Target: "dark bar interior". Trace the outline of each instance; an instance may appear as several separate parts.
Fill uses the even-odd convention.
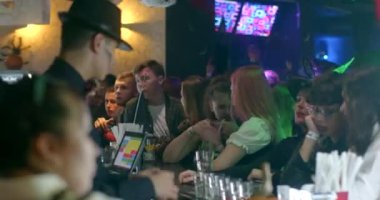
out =
[[[196,199],[201,200],[380,200],[380,194],[380,10],[380,0],[0,0],[0,121],[0,200],[152,200]]]

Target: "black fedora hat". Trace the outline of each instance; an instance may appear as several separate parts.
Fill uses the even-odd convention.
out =
[[[129,44],[121,38],[121,10],[113,3],[109,0],[74,0],[68,12],[60,12],[59,15],[60,18],[63,23],[73,21],[90,29],[104,34],[115,40],[119,43],[119,49],[126,50],[128,51],[133,49],[130,44]]]

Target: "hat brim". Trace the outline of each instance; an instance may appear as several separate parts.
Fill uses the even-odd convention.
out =
[[[82,19],[81,17],[72,15],[67,12],[59,12],[58,15],[62,23],[69,21],[67,20],[74,20],[79,23],[95,31],[99,31],[99,32],[103,33],[118,42],[118,44],[117,48],[124,51],[129,51],[133,50],[132,46],[127,42],[124,40],[119,36],[113,33],[108,30],[102,28],[102,27],[95,23]]]

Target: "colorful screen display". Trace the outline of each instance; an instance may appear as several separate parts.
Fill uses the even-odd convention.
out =
[[[222,32],[233,33],[236,26],[236,34],[257,36],[261,36],[265,37],[270,36],[273,25],[275,21],[277,12],[279,7],[275,5],[264,5],[251,3],[247,2],[243,4],[236,1],[220,0],[215,0],[215,31]],[[240,12],[240,19],[239,16],[239,11]]]
[[[131,169],[136,158],[141,144],[143,139],[143,138],[127,136],[126,135],[123,139],[122,144],[121,142],[119,150],[117,153],[114,163],[115,166],[124,168],[129,169]]]
[[[232,33],[236,24],[238,20],[237,18],[239,14],[241,3],[233,1],[223,0],[215,0],[215,31],[220,31],[225,32]]]
[[[236,33],[245,35],[264,36],[269,36],[271,32],[274,21],[275,23],[276,14],[278,10],[278,6],[272,5],[261,5],[249,3],[245,3],[243,6],[240,20],[236,29]]]

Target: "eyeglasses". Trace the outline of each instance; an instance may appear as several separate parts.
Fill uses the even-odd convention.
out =
[[[333,105],[331,106],[310,106],[308,109],[309,113],[311,113],[313,115],[320,115],[326,117],[330,117],[338,112],[339,112],[340,106],[341,105]]]

